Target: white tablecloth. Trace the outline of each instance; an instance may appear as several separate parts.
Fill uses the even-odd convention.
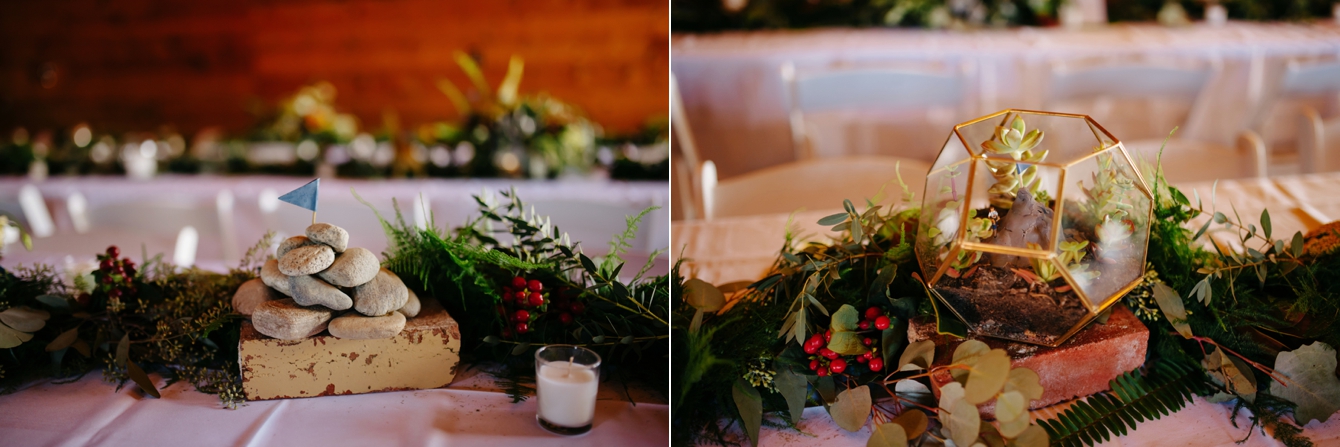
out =
[[[1173,29],[1150,24],[1120,24],[1076,30],[1033,28],[955,32],[897,29],[830,29],[726,33],[703,35],[675,35],[672,40],[673,67],[701,156],[714,161],[722,179],[794,159],[786,103],[779,67],[790,60],[799,67],[866,66],[925,70],[927,66],[955,67],[968,73],[964,110],[945,116],[906,116],[926,126],[891,142],[882,137],[884,154],[931,160],[954,124],[1005,108],[1043,109],[1049,65],[1103,59],[1163,64],[1196,61],[1220,65],[1220,72],[1207,86],[1205,113],[1177,131],[1179,136],[1232,145],[1239,129],[1264,127],[1265,118],[1256,116],[1258,107],[1269,106],[1289,60],[1335,57],[1340,50],[1340,26],[1329,24],[1246,23],[1234,22],[1218,28],[1201,25]],[[1161,137],[1171,128],[1145,129],[1149,120],[1170,127],[1176,122],[1144,119],[1149,111],[1113,115],[1098,120],[1125,141],[1152,136],[1127,134],[1120,129],[1139,127]],[[1288,137],[1291,119],[1263,130],[1269,140],[1279,126],[1279,134]],[[847,141],[848,151],[855,145],[870,141]],[[1088,108],[1086,113],[1098,115],[1098,109]]]
[[[197,265],[219,271],[235,265],[239,256],[269,229],[288,236],[301,233],[313,218],[311,213],[290,204],[275,202],[271,212],[262,211],[261,194],[279,195],[303,185],[311,179],[296,177],[252,176],[167,176],[141,182],[121,177],[58,177],[35,183],[23,177],[0,178],[0,213],[23,217],[18,198],[21,187],[35,184],[54,219],[56,231],[51,237],[34,239],[31,253],[14,244],[6,248],[3,265],[40,262],[63,266],[67,254],[77,261],[90,260],[109,245],[119,245],[123,254],[139,262],[142,245],[150,256],[160,252],[170,261],[180,228],[190,224],[201,234]],[[413,224],[414,203],[422,192],[439,228],[460,225],[478,209],[471,195],[515,188],[521,199],[576,241],[582,241],[587,254],[604,253],[611,238],[625,229],[625,217],[652,205],[662,207],[645,218],[628,257],[630,267],[640,267],[651,251],[668,247],[669,193],[667,182],[479,180],[451,179],[409,180],[359,180],[323,179],[316,220],[340,225],[350,232],[350,246],[360,246],[381,254],[388,241],[372,209],[356,201],[351,188],[389,219],[394,219],[393,199],[397,200],[406,220]],[[76,192],[86,197],[93,229],[84,235],[75,232],[66,201]],[[217,197],[224,190],[233,196],[231,251],[224,250],[229,241],[217,216]],[[657,263],[657,272],[669,271],[665,255]]]
[[[788,220],[793,220],[800,233],[820,241],[832,234],[815,222],[820,218],[841,209],[785,214],[718,219],[713,221],[673,222],[672,231],[675,257],[682,253],[684,274],[716,284],[760,279],[778,255]],[[1306,231],[1340,216],[1340,172],[1219,182],[1215,196],[1217,209],[1231,216],[1234,205],[1245,223],[1256,223],[1263,208],[1270,211],[1275,238],[1288,239],[1296,231]],[[1198,399],[1192,406],[1158,421],[1141,424],[1135,432],[1100,445],[1109,446],[1230,446],[1247,435],[1243,428],[1234,428],[1226,418],[1232,408],[1226,404],[1214,404]],[[825,444],[833,446],[864,445],[869,436],[868,428],[856,433],[843,432],[820,408],[806,409],[800,428],[814,438],[787,430],[763,429],[762,443],[769,446]],[[1304,433],[1319,445],[1340,445],[1340,416],[1333,415],[1329,422],[1304,425]],[[1212,208],[1211,193],[1214,183],[1194,183],[1177,186],[1191,198],[1197,190],[1207,210]],[[1256,432],[1244,446],[1275,446],[1280,444]],[[1048,409],[1034,411],[1034,416],[1051,417]],[[1239,418],[1240,427],[1246,427],[1246,418]]]
[[[540,428],[535,420],[537,404],[533,398],[513,405],[507,395],[495,390],[488,375],[460,378],[447,389],[440,389],[252,402],[233,410],[222,409],[216,396],[204,394],[180,383],[161,389],[161,399],[144,396],[132,382],[118,392],[95,372],[72,384],[40,383],[10,395],[0,396],[0,445],[17,446],[423,446],[482,445],[505,447],[609,445],[613,446],[664,445],[668,436],[669,408],[664,403],[628,402],[616,384],[606,383],[599,394],[593,431],[573,438],[554,435]]]

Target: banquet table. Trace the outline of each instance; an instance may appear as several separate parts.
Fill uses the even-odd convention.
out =
[[[608,240],[625,229],[625,217],[652,206],[661,207],[645,217],[626,258],[640,267],[651,252],[668,247],[668,183],[654,181],[458,179],[370,180],[322,179],[317,216],[298,207],[278,202],[277,197],[310,181],[302,177],[165,175],[146,180],[107,176],[55,177],[36,182],[26,177],[0,177],[0,214],[15,216],[32,228],[19,200],[21,190],[30,186],[39,192],[55,226],[51,236],[34,238],[31,252],[13,243],[5,248],[4,267],[40,262],[61,266],[69,255],[75,262],[86,262],[109,245],[117,245],[137,262],[143,252],[151,256],[161,253],[170,261],[179,231],[188,224],[198,231],[199,243],[196,265],[219,272],[236,265],[242,253],[272,229],[280,238],[301,233],[312,220],[339,225],[350,232],[350,243],[381,254],[388,241],[373,209],[388,219],[395,219],[395,200],[408,223],[415,224],[416,214],[431,215],[437,228],[460,226],[477,213],[473,196],[490,190],[499,201],[506,200],[496,194],[514,188],[518,196],[540,216],[549,216],[553,224],[591,254],[604,254]],[[77,232],[69,206],[74,195],[82,196],[91,226],[85,233]],[[668,271],[668,257],[662,255],[655,263],[654,274]],[[355,194],[373,207],[359,202]]]
[[[1215,67],[1215,75],[1207,82],[1197,113],[1177,131],[1178,137],[1231,145],[1241,129],[1262,131],[1270,144],[1274,134],[1291,139],[1295,117],[1268,119],[1289,63],[1333,60],[1340,51],[1340,26],[1322,21],[1310,24],[1233,22],[1217,27],[1200,24],[1184,27],[1166,27],[1155,24],[1111,24],[1075,30],[1054,27],[953,31],[898,29],[827,29],[678,34],[672,38],[673,69],[701,158],[713,160],[722,179],[793,160],[786,85],[779,73],[784,63],[792,62],[797,69],[880,68],[962,75],[963,103],[954,110],[919,107],[889,117],[885,122],[910,120],[896,137],[881,134],[879,138],[864,138],[859,134],[836,137],[848,155],[877,153],[931,161],[953,124],[1007,108],[1048,110],[1065,105],[1047,104],[1048,80],[1052,67],[1093,63],[1201,64]],[[1100,114],[1103,103],[1081,108],[1126,140],[1161,137],[1170,130],[1172,121],[1150,116],[1148,108],[1135,113],[1122,109]],[[1126,129],[1149,131],[1150,135],[1134,135]]]
[[[429,446],[474,445],[507,446],[664,445],[668,436],[669,409],[663,400],[646,392],[624,394],[622,385],[603,383],[597,399],[594,427],[589,433],[571,437],[556,436],[540,428],[535,419],[537,405],[534,398],[516,404],[498,388],[489,374],[470,369],[445,389],[423,390],[249,402],[233,410],[222,408],[216,396],[197,392],[187,384],[177,383],[164,388],[162,379],[154,376],[162,398],[147,397],[133,383],[115,392],[115,385],[103,383],[97,371],[69,385],[42,381],[10,395],[0,396],[0,444],[11,446]]]
[[[760,280],[777,256],[790,221],[795,234],[808,235],[809,240],[825,240],[833,234],[816,222],[822,217],[842,210],[837,206],[834,210],[802,210],[789,215],[765,215],[718,219],[710,221],[676,221],[672,226],[673,253],[683,260],[682,273],[689,278],[695,277],[714,284]],[[1304,232],[1340,217],[1340,172],[1175,185],[1195,203],[1198,196],[1207,210],[1219,210],[1232,217],[1234,207],[1245,223],[1256,222],[1264,208],[1270,212],[1275,237],[1286,239],[1296,231]],[[1099,445],[1106,446],[1212,446],[1231,445],[1247,436],[1247,418],[1239,415],[1236,428],[1229,421],[1231,405],[1210,403],[1197,397],[1194,403],[1181,411],[1156,421],[1144,423],[1135,431]],[[834,446],[864,445],[870,434],[868,427],[854,433],[841,430],[824,413],[823,408],[809,408],[799,426],[801,433],[764,427],[760,442],[768,446],[825,444]],[[1304,433],[1319,445],[1340,445],[1340,417],[1332,416],[1328,422],[1313,422],[1304,426]],[[1281,444],[1257,432],[1241,446],[1273,446]],[[1232,236],[1216,229],[1212,235],[1218,243],[1231,245]],[[1034,411],[1033,417],[1052,417],[1055,406]],[[1196,226],[1208,217],[1203,216],[1190,223]]]

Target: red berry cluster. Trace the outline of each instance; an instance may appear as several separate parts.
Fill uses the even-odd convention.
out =
[[[95,278],[98,283],[98,289],[106,293],[109,298],[118,299],[124,296],[134,295],[137,291],[133,279],[136,274],[135,263],[128,258],[118,259],[120,253],[117,246],[109,246],[105,253],[97,256],[99,263],[99,268],[95,273]]]
[[[498,313],[512,326],[504,326],[503,336],[509,338],[516,334],[525,334],[531,330],[531,325],[542,313],[548,303],[542,282],[537,279],[529,279],[519,276],[512,278],[511,283],[503,286],[502,303],[497,306]]]
[[[810,360],[809,368],[817,373],[820,378],[833,374],[842,374],[848,367],[848,361],[839,354],[826,347],[831,339],[832,335],[831,330],[821,334],[814,334],[803,345],[804,352],[810,355]],[[887,329],[891,323],[890,318],[878,307],[871,306],[864,314],[862,321],[858,322],[858,327],[863,331]],[[854,361],[867,365],[871,371],[877,372],[882,370],[884,366],[884,359],[879,353],[879,347],[875,346],[875,340],[869,337],[863,337],[862,342],[872,350],[855,357]]]

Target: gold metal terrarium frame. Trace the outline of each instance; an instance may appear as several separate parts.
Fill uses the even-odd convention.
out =
[[[951,248],[945,258],[952,259],[964,250],[1041,259],[1054,265],[1067,284],[1074,285],[1078,282],[1058,259],[1057,247],[1060,240],[1067,174],[1070,168],[1105,154],[1119,154],[1133,172],[1135,188],[1149,200],[1150,205],[1145,212],[1145,243],[1140,247],[1139,264],[1143,273],[1148,251],[1148,227],[1153,217],[1153,195],[1144,177],[1125,149],[1122,142],[1087,115],[1017,109],[1007,109],[956,125],[938,157],[948,150],[953,139],[957,138],[969,154],[968,158],[935,168],[927,174],[926,198],[930,198],[931,182],[936,175],[959,166],[968,165],[967,184],[969,189],[976,185],[980,162],[991,158],[963,135],[963,128],[999,118],[999,126],[1008,126],[1011,117],[1027,115],[1081,119],[1086,123],[1096,139],[1102,143],[1105,139],[1111,143],[1102,149],[1063,163],[1037,162],[1027,164],[1058,169],[1056,200],[1048,249],[1032,249],[966,241],[969,217],[976,211],[965,202],[960,213],[958,229],[949,244]],[[1093,321],[1141,283],[1143,275],[1139,275],[1097,304],[1093,303],[1088,294],[1082,287],[1071,287],[1088,312],[1075,326],[1049,343],[1045,343],[986,333],[980,334],[990,337],[1054,347],[1062,344]],[[950,268],[952,262],[942,261],[933,269],[928,267],[925,256],[918,252],[917,259],[922,271],[929,274],[927,285],[939,302],[961,320],[970,324],[970,332],[976,332],[967,319],[936,290],[936,285]],[[922,248],[919,242],[915,247],[919,252]]]

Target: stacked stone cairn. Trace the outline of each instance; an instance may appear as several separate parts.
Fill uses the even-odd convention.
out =
[[[259,278],[244,283],[232,299],[236,312],[250,316],[255,329],[262,334],[281,340],[301,340],[328,330],[331,336],[346,339],[381,339],[394,337],[405,327],[407,318],[415,317],[420,311],[420,300],[393,272],[381,267],[376,255],[364,248],[347,248],[348,234],[344,229],[327,223],[316,223],[306,228],[306,234],[289,238],[279,244],[275,258],[268,260],[261,270]]]

